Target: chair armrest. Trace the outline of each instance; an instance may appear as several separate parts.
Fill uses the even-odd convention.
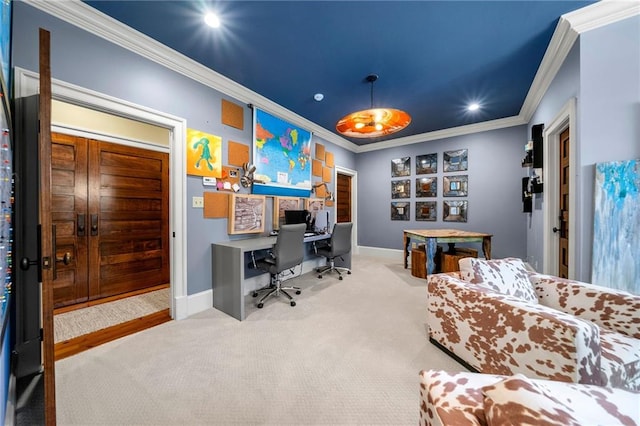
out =
[[[562,381],[599,384],[600,346],[599,328],[593,323],[579,319],[569,314],[538,304],[531,304],[513,297],[499,294],[479,285],[468,283],[446,274],[436,274],[428,277],[428,310],[427,315],[430,337],[474,368],[483,373],[508,375],[522,373],[528,376]]]
[[[602,286],[561,278],[554,276],[536,273],[531,273],[530,278],[538,295],[541,304],[593,322],[602,327],[635,338],[640,338],[640,297],[623,291]]]

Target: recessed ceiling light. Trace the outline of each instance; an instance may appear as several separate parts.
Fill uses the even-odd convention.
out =
[[[475,111],[479,109],[480,107],[481,106],[477,103],[473,103],[469,105],[468,108],[469,111]]]
[[[324,97],[325,96],[321,93],[317,93],[314,95],[314,99],[318,102],[322,101]]]
[[[216,28],[220,27],[220,20],[218,16],[215,14],[210,12],[206,14],[204,19],[206,24],[212,28]]]

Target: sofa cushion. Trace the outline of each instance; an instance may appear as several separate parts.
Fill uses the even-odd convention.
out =
[[[488,260],[484,260],[473,258],[464,258],[459,260],[460,273],[463,280],[474,284],[481,284],[490,288],[498,293],[510,295],[516,297],[529,303],[538,303],[538,298],[535,292],[533,285],[530,280],[526,266],[521,259],[511,258]]]
[[[601,328],[600,333],[601,351],[602,355],[601,362],[601,385],[608,386],[636,391],[640,391],[640,339],[636,339],[625,335]]]
[[[549,425],[567,425],[604,424],[637,425],[639,420],[637,415],[633,414],[637,407],[640,395],[629,392],[596,386],[569,384],[549,381],[531,380],[520,374],[508,378],[492,385],[482,387],[486,421],[489,426],[502,425],[542,424]]]

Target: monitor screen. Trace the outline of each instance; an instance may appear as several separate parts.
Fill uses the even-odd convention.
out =
[[[309,216],[309,212],[306,210],[284,210],[285,218],[285,224],[296,224],[303,223],[308,225]]]

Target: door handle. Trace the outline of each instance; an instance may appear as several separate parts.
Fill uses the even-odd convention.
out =
[[[98,215],[96,214],[92,214],[91,217],[91,236],[97,236],[98,234]]]
[[[63,256],[64,257],[58,258],[56,255],[56,262],[60,263],[60,262],[64,264],[65,265],[69,265],[71,261],[71,253],[69,252],[65,252]]]
[[[85,214],[78,214],[77,217],[77,236],[85,236]]]

